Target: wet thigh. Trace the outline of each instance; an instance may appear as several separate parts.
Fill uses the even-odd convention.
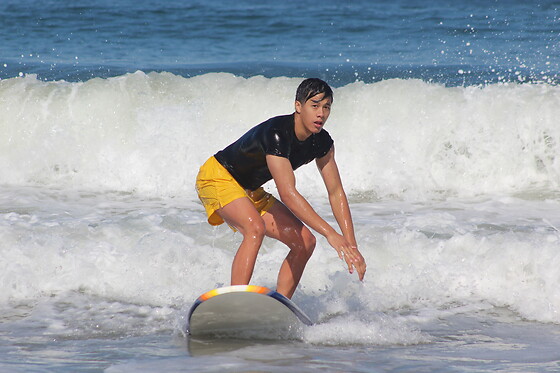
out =
[[[228,225],[238,230],[241,234],[245,235],[247,233],[255,230],[264,231],[264,226],[263,219],[260,214],[256,209],[252,201],[247,196],[242,198],[239,198],[229,203],[216,211]]]
[[[284,243],[289,247],[293,249],[302,246],[307,246],[314,243],[315,238],[310,231],[281,201],[277,200],[271,208],[262,216],[266,227],[266,235],[272,238],[279,240]]]

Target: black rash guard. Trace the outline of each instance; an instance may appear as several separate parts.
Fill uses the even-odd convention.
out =
[[[318,134],[313,134],[304,141],[299,141],[296,136],[295,129],[294,114],[272,118],[252,128],[239,139],[224,149],[215,154],[215,158],[223,165],[243,188],[250,190],[257,189],[272,178],[266,162],[266,154],[288,158],[294,170],[316,158],[320,158],[326,155],[333,145],[333,141],[328,132],[323,129]]]

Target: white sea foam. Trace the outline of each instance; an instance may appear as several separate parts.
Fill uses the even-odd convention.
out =
[[[323,323],[306,328],[303,339],[306,342],[315,344],[328,345],[407,345],[423,343],[430,341],[430,337],[409,324],[404,318],[369,312],[363,320],[357,317],[355,313],[348,315],[340,316]]]
[[[161,196],[193,196],[193,180],[200,164],[209,156],[236,139],[252,126],[272,116],[293,111],[293,96],[300,79],[255,77],[247,79],[227,74],[208,74],[188,79],[167,73],[137,73],[107,79],[94,79],[79,83],[38,81],[33,75],[0,81],[0,165],[3,171],[2,183],[12,185],[42,185],[99,190],[115,190]],[[560,180],[560,128],[556,125],[560,112],[560,87],[543,84],[504,84],[481,87],[449,88],[416,80],[396,79],[372,84],[356,83],[335,89],[335,103],[327,127],[335,139],[338,161],[349,192],[372,194],[382,198],[390,196],[430,197],[436,194],[467,196],[489,193],[517,192],[537,188],[556,188]],[[313,167],[304,167],[299,173],[300,187],[304,193],[311,194],[321,185]]]
[[[339,324],[345,315],[380,313],[407,310],[413,315],[428,310],[445,310],[463,305],[484,303],[509,308],[528,319],[558,323],[560,306],[558,275],[560,235],[554,227],[560,225],[560,207],[558,201],[528,201],[509,197],[501,200],[415,203],[393,201],[353,203],[357,238],[369,267],[363,284],[354,275],[350,275],[323,237],[319,237],[317,248],[307,267],[294,300],[316,321],[323,325],[306,336],[312,341],[317,332],[323,337]],[[187,199],[139,199],[131,195],[82,193],[32,188],[4,188],[2,192],[0,221],[1,261],[0,283],[3,289],[0,300],[6,309],[14,305],[18,307],[47,297],[66,298],[75,293],[121,303],[126,310],[129,304],[145,305],[156,310],[162,307],[172,307],[180,314],[171,313],[168,317],[182,317],[195,298],[209,289],[228,284],[231,261],[241,238],[226,227],[212,228],[206,223],[201,205]],[[267,239],[261,249],[252,283],[274,288],[278,269],[287,251],[279,242]],[[400,344],[417,338],[414,327],[407,322],[402,326]],[[365,330],[379,326],[378,321],[367,319],[352,320],[351,324]],[[353,338],[340,336],[339,343],[360,343],[373,337],[366,332]],[[313,202],[319,212],[334,224],[326,203]]]

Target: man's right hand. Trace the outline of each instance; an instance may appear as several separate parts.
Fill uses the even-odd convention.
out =
[[[358,273],[359,280],[362,282],[366,271],[366,265],[365,261],[363,257],[355,245],[350,244],[346,238],[336,232],[334,232],[328,236],[327,239],[330,245],[337,251],[339,258],[345,261],[348,267],[349,273],[353,273],[355,268]]]

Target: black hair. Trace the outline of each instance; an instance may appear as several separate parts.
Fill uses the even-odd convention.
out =
[[[316,78],[309,78],[301,82],[297,89],[296,94],[296,101],[300,102],[301,104],[305,104],[310,98],[314,96],[322,93],[324,94],[323,99],[330,98],[333,100],[333,92],[330,86],[324,81],[320,79]]]

